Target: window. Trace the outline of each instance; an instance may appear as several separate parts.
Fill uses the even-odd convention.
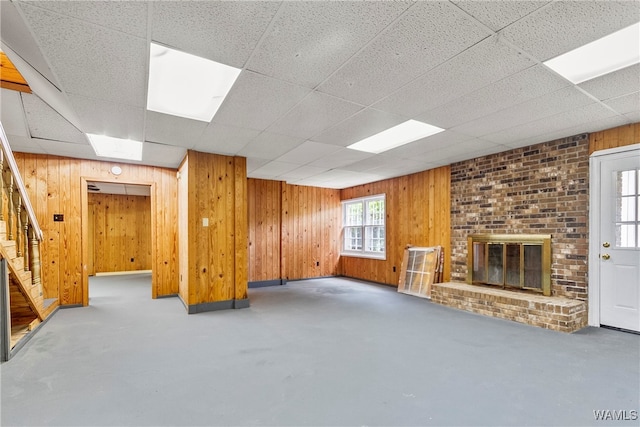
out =
[[[621,248],[640,248],[640,170],[616,171],[615,219],[616,235],[616,247]]]
[[[342,254],[345,255],[367,257],[385,259],[386,253],[385,212],[385,195],[378,195],[370,197],[346,200],[342,202],[343,219],[343,243]]]

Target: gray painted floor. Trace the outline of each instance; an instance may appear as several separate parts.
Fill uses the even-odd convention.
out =
[[[293,282],[283,286],[250,290],[251,309],[212,312],[188,316],[178,298],[150,300],[150,275],[92,278],[90,286],[90,307],[60,310],[10,362],[1,365],[1,425],[363,425],[638,425],[638,421],[595,421],[593,410],[623,410],[628,419],[640,408],[640,336],[592,327],[570,335],[449,309],[418,298],[398,294],[391,288],[342,279],[323,279]]]

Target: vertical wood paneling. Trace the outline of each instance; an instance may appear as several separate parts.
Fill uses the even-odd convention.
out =
[[[185,224],[189,224],[189,183],[188,164],[189,160],[187,156],[179,167],[178,192],[178,223],[182,225],[178,229],[178,243],[179,265],[179,296],[185,304],[188,304],[189,298],[189,286],[188,288],[190,270],[189,265],[189,239],[190,227]]]
[[[281,203],[282,197],[280,181],[253,179],[247,179],[247,191],[249,246],[249,269],[248,282],[276,280],[281,278],[280,262],[281,256],[280,250],[281,230]]]
[[[248,238],[247,197],[248,193],[247,186],[246,157],[234,157],[233,169],[234,179],[234,243],[235,249],[233,258],[235,271],[235,300],[241,300],[247,298],[248,280],[248,251],[247,242]]]
[[[180,225],[188,228],[188,253],[183,262],[187,263],[187,267],[181,267],[182,271],[188,270],[188,296],[187,305],[194,305],[212,302],[234,300],[237,296],[246,295],[247,282],[247,215],[246,164],[244,159],[198,152],[188,151],[187,160],[181,168],[181,173],[187,173],[188,202],[181,193],[181,210],[186,203],[187,211],[186,215],[187,223]],[[204,225],[203,220],[207,221],[209,225]]]
[[[45,170],[47,170],[47,207],[45,217],[37,217],[43,231],[44,239],[41,243],[40,253],[42,257],[41,262],[41,279],[43,286],[43,291],[45,298],[59,298],[60,305],[67,304],[74,304],[63,299],[64,294],[68,299],[68,291],[64,292],[60,287],[60,275],[61,271],[60,256],[60,223],[52,220],[54,213],[61,213],[59,196],[60,188],[60,158],[52,157],[50,164],[45,164]],[[15,153],[17,159],[20,153]]]
[[[150,197],[89,193],[89,204],[92,208],[94,221],[91,228],[91,211],[89,222],[89,234],[93,239],[94,251],[89,250],[89,258],[94,260],[94,268],[97,273],[143,270],[152,270],[151,247],[151,212]],[[102,219],[96,222],[95,217]]]
[[[95,244],[96,236],[96,209],[94,201],[92,198],[89,198],[88,203],[88,231],[89,229],[88,237],[88,252],[87,267],[88,275],[91,276],[95,275],[95,265],[94,261],[98,258],[97,249]]]
[[[387,255],[386,260],[380,260],[352,257],[341,257],[340,274],[347,276],[397,286],[404,248],[408,244],[415,246],[443,246],[446,254],[450,254],[450,167],[446,166],[439,168],[410,175],[345,189],[339,193],[342,200],[381,194],[386,194],[386,213]],[[450,280],[450,263],[445,255],[444,280]]]
[[[341,210],[339,190],[293,185],[282,183],[282,218],[282,278],[289,280],[337,275],[338,271],[339,253],[338,238],[339,228],[335,225],[340,223]]]
[[[592,133],[589,136],[589,155],[596,151],[640,143],[640,123],[635,123]]]
[[[82,187],[82,179],[88,180],[152,185],[153,194],[152,201],[153,216],[161,219],[156,221],[152,232],[156,239],[163,242],[152,251],[153,267],[153,285],[154,295],[165,295],[178,293],[176,248],[177,225],[177,184],[174,170],[127,164],[120,164],[124,172],[117,178],[109,172],[114,163],[72,159],[54,156],[14,153],[17,160],[25,162],[27,156],[34,156],[38,172],[24,176],[29,196],[44,234],[44,240],[41,245],[42,280],[45,299],[59,297],[61,305],[87,304],[88,300],[86,277],[88,257],[88,243],[83,236],[88,223],[86,192]],[[53,222],[53,213],[64,214],[64,222]]]

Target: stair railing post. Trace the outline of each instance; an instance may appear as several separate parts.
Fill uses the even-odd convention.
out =
[[[7,230],[7,240],[14,240],[13,231],[14,213],[15,209],[13,200],[14,186],[13,176],[9,173],[7,188],[8,207]]]
[[[39,242],[33,227],[30,227],[30,254],[29,252],[30,267],[32,274],[32,284],[35,286],[41,286],[40,270],[41,266],[40,261],[39,246]]]
[[[22,199],[19,193],[15,192],[14,195],[15,198],[14,203],[16,214],[16,232],[15,236],[16,242],[16,257],[22,257],[22,231],[23,233],[22,224],[22,215],[21,217],[22,209]]]
[[[30,271],[30,261],[29,238],[29,229],[31,228],[29,222],[29,217],[25,209],[23,212],[23,236],[24,244],[23,242],[24,266],[24,271]]]

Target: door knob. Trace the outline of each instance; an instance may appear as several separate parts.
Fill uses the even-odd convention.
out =
[[[602,257],[604,260],[608,260],[610,259],[610,255],[608,254],[603,254]]]
[[[603,245],[603,247],[608,248],[610,247],[610,243],[608,242],[604,242]]]

